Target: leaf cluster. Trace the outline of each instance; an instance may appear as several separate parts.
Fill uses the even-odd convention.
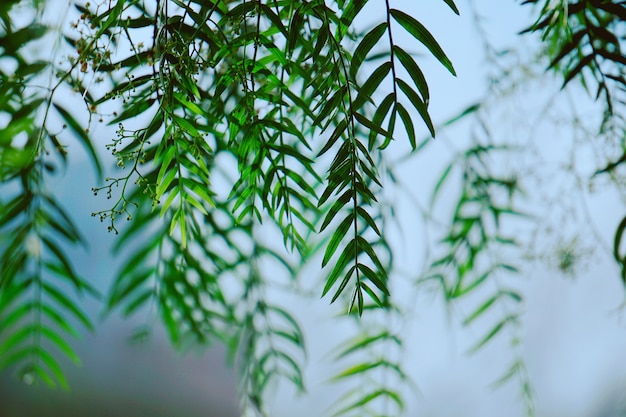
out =
[[[433,281],[439,284],[447,303],[457,303],[464,300],[479,300],[478,304],[470,301],[474,305],[463,321],[464,326],[479,324],[492,317],[498,308],[503,312],[495,322],[487,325],[487,330],[469,350],[470,354],[477,352],[502,333],[512,333],[511,344],[515,350],[520,344],[518,333],[523,296],[514,286],[504,284],[505,279],[520,272],[519,268],[508,259],[511,252],[521,247],[516,239],[505,234],[503,223],[516,217],[522,219],[529,217],[515,208],[516,202],[524,195],[514,175],[495,174],[491,166],[497,155],[513,151],[504,145],[495,145],[488,139],[480,140],[476,138],[472,146],[458,155],[444,170],[434,188],[431,200],[431,212],[442,189],[451,181],[457,171],[461,184],[461,189],[452,216],[450,224],[441,240],[443,254],[433,261],[422,282]],[[521,382],[522,395],[531,415],[533,407],[533,399],[523,360],[517,356],[509,369],[493,384],[497,387],[516,376]],[[463,117],[482,110],[478,107],[472,107],[463,113]]]
[[[626,3],[600,0],[574,2],[565,1],[556,6],[550,2],[544,2],[536,22],[521,33],[540,32],[543,40],[549,44],[550,58],[549,68],[564,74],[563,88],[574,79],[578,77],[585,88],[596,88],[595,99],[603,97],[605,104],[605,114],[598,132],[600,137],[606,137],[610,143],[617,143],[623,154],[595,171],[594,176],[604,174],[615,179],[618,170],[626,160],[626,148],[625,143],[626,121],[622,108],[625,102],[626,84],[624,69],[626,62],[626,55],[623,50],[624,33],[621,29],[626,21]],[[616,229],[613,247],[613,254],[622,271],[622,278],[626,283],[626,259],[621,254],[621,242],[625,227],[623,220]],[[522,4],[538,4],[537,0],[527,0]]]
[[[240,369],[242,407],[260,415],[269,414],[264,398],[270,385],[281,378],[304,390],[305,337],[293,315],[273,298],[275,278],[265,267],[268,263],[294,282],[302,265],[314,258],[327,272],[320,294],[344,302],[354,317],[367,313],[395,314],[389,278],[393,265],[384,227],[381,197],[386,178],[382,172],[385,152],[399,134],[406,135],[410,149],[417,150],[421,130],[433,137],[436,130],[429,114],[430,90],[417,55],[409,52],[416,45],[454,76],[454,67],[433,35],[417,18],[384,2],[377,22],[363,32],[357,31],[367,0],[259,1],[161,0],[153,3],[131,0],[72,4],[73,27],[60,35],[67,62],[27,61],[23,52],[30,41],[55,34],[40,25],[12,28],[12,1],[0,6],[2,55],[16,59],[18,76],[0,72],[0,111],[11,115],[11,121],[0,130],[0,180],[18,191],[0,202],[0,236],[17,236],[19,245],[0,240],[0,366],[22,365],[22,377],[68,386],[50,347],[75,361],[79,361],[65,338],[78,335],[77,325],[91,329],[91,322],[67,291],[96,294],[65,254],[67,246],[85,246],[85,242],[66,212],[48,192],[46,180],[69,155],[59,136],[70,132],[87,151],[95,173],[105,176],[96,142],[88,129],[96,119],[117,127],[117,134],[106,146],[118,164],[93,191],[110,199],[109,207],[92,214],[118,235],[113,254],[122,261],[106,297],[104,314],[145,315],[147,324],[136,330],[135,338],[142,339],[150,333],[150,316],[156,313],[174,345],[182,349],[219,340],[227,344]],[[516,180],[492,175],[487,157],[503,150],[488,144],[470,148],[445,170],[434,190],[433,202],[455,168],[461,171],[462,191],[443,242],[446,253],[432,264],[430,277],[439,280],[449,302],[476,293],[503,273],[516,272],[516,267],[491,256],[517,243],[501,234],[501,219],[518,214],[512,203],[520,191]],[[350,363],[334,380],[362,382],[337,402],[334,415],[384,415],[381,402],[400,414],[405,402],[392,383],[408,383],[400,362],[387,357],[388,349],[401,349],[402,341],[394,332],[359,321],[362,334],[344,344],[337,359]],[[604,1],[566,15],[582,27],[569,41],[553,36],[559,47],[550,67],[566,68],[566,84],[586,67],[602,86],[608,79],[621,84],[621,74],[605,71],[607,61],[617,68],[619,43],[602,31],[603,25],[617,25],[621,15]],[[512,288],[499,288],[480,303],[466,319],[468,325],[478,321],[497,306],[521,303],[521,295]],[[497,322],[473,348],[479,349],[519,319],[515,311]],[[57,98],[58,91],[77,91],[84,111]],[[28,88],[50,73],[57,78],[49,89]],[[515,361],[510,375],[519,374],[524,364]],[[398,44],[399,32],[409,36],[410,44]],[[502,193],[510,198],[505,205],[493,198]],[[65,125],[58,134],[51,134],[55,122]],[[459,12],[452,0],[443,1],[455,14]],[[13,139],[21,135],[27,138],[21,145]],[[532,30],[548,27],[539,21]]]
[[[544,41],[549,43],[551,52],[549,67],[564,75],[563,87],[576,77],[580,75],[582,83],[587,84],[584,69],[596,85],[596,99],[604,94],[608,107],[608,111],[612,112],[612,103],[610,83],[617,83],[622,88],[626,86],[623,69],[626,58],[622,52],[619,28],[626,20],[626,7],[623,3],[600,0],[599,1],[566,2],[556,5],[552,2],[544,2],[536,23],[521,32],[540,32]],[[538,4],[539,0],[527,0],[522,4]]]
[[[75,270],[72,260],[66,251],[73,246],[85,248],[87,243],[65,209],[47,189],[46,181],[67,162],[67,153],[57,134],[50,131],[47,122],[52,109],[64,116],[62,107],[55,102],[54,97],[31,87],[33,83],[39,81],[52,65],[44,61],[30,59],[29,47],[49,34],[49,29],[37,23],[16,28],[10,12],[16,2],[7,2],[0,9],[0,32],[2,55],[13,59],[18,64],[14,73],[7,73],[0,68],[0,113],[11,117],[0,131],[0,179],[3,189],[0,205],[0,316],[0,369],[16,366],[19,377],[30,385],[41,381],[52,387],[59,385],[67,390],[68,384],[58,360],[59,354],[79,365],[80,360],[66,339],[80,337],[78,326],[93,330],[91,321],[71,294],[87,294],[98,297],[98,292]],[[40,124],[41,108],[45,109],[44,122]]]
[[[400,313],[396,308],[385,310],[382,319],[384,323],[369,323],[357,322],[358,333],[341,343],[337,348],[336,361],[348,364],[345,368],[332,377],[331,382],[336,383],[350,383],[354,386],[344,391],[331,408],[332,416],[370,416],[401,415],[405,409],[406,404],[402,387],[412,384],[409,378],[406,374],[399,360],[403,345],[402,338],[388,329],[389,320]]]

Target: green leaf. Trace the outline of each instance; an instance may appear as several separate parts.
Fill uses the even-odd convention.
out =
[[[411,102],[414,106],[420,115],[427,126],[429,130],[432,137],[435,137],[435,129],[428,113],[427,107],[415,91],[404,81],[400,79],[396,79],[396,83]]]
[[[365,116],[361,113],[355,112],[353,114],[356,119],[359,123],[367,128],[372,132],[372,131],[377,133],[383,136],[383,137],[392,139],[392,134],[384,129],[379,125],[370,120]]]
[[[112,289],[111,294],[108,298],[107,305],[107,309],[111,309],[129,296],[134,291],[149,280],[150,277],[152,277],[156,270],[155,266],[144,269],[134,270],[132,274],[127,275],[128,279],[118,280],[114,285]],[[139,269],[138,265],[133,264],[133,267]],[[121,278],[127,276],[125,275],[117,275]]]
[[[341,136],[346,129],[348,125],[348,119],[342,119],[337,126],[322,149],[317,154],[318,157],[322,155],[328,151],[336,142]]]
[[[154,25],[154,19],[145,16],[142,16],[132,19],[129,18],[124,20],[120,20],[120,23],[124,25],[124,27],[129,28],[142,28]]]
[[[0,344],[0,357],[4,356],[4,354],[8,352],[16,346],[27,340],[33,333],[37,331],[37,327],[33,324],[29,323],[20,328],[16,331],[8,335]],[[11,364],[7,364],[8,367]]]
[[[427,47],[430,51],[450,73],[456,76],[456,73],[451,62],[445,54],[435,39],[423,25],[411,16],[397,9],[391,9],[390,12],[395,21],[397,22],[415,38]]]
[[[2,313],[25,292],[32,286],[34,281],[32,277],[27,278],[19,281],[12,285],[3,285],[0,294],[0,313]]]
[[[350,164],[348,169],[351,173],[353,170],[351,164],[351,159],[354,154],[353,144],[357,143],[358,141],[345,140],[340,147],[331,164],[329,168],[329,181],[340,182],[346,182],[347,178],[339,178],[337,174],[345,169],[345,164]],[[343,181],[338,181],[341,179]]]
[[[194,193],[210,206],[210,207],[215,208],[216,206],[215,202],[212,197],[208,194],[207,189],[207,184],[202,184],[192,179],[187,178],[183,178],[183,185],[190,191]],[[206,214],[206,212],[204,208],[199,209]]]
[[[360,167],[364,174],[375,183],[380,187],[382,188],[382,184],[378,178],[376,173],[369,167],[365,164],[362,164]]]
[[[174,94],[174,98],[192,113],[202,117],[205,116],[206,112],[204,111],[196,104],[187,100],[182,94],[178,93]]]
[[[127,317],[134,313],[137,309],[144,305],[155,296],[155,292],[153,288],[149,288],[140,292],[132,299],[128,302],[124,308],[123,313],[124,317]]]
[[[377,235],[382,236],[382,235],[376,224],[374,220],[371,216],[363,207],[359,206],[357,206],[356,210],[359,217],[365,221],[374,231]]]
[[[425,103],[428,103],[429,99],[429,89],[425,78],[421,70],[411,55],[395,44],[393,48],[394,53],[408,73],[415,85],[418,89]]]
[[[328,117],[328,124],[333,119],[332,115],[336,113],[337,109],[341,107],[348,90],[346,86],[342,86],[341,88],[337,89],[333,95],[329,99],[325,100],[320,100],[318,106],[322,106],[318,113],[313,122],[313,125],[322,126],[322,122],[324,122]],[[324,131],[327,125],[323,126]]]
[[[563,58],[575,49],[573,48],[578,48],[579,44],[582,39],[587,33],[587,31],[583,29],[571,36],[571,37],[562,47],[559,53],[553,58],[547,68],[552,68]]]
[[[166,146],[166,150],[158,162],[160,163],[159,173],[158,173],[156,181],[157,187],[157,192],[156,190],[157,198],[161,195],[168,189],[171,179],[163,186],[164,182],[163,178],[167,175],[165,174],[171,175],[170,173],[176,171],[176,166],[172,167],[170,166],[172,161],[175,157],[177,152],[177,147],[175,143],[171,143],[173,144]]]
[[[474,353],[495,337],[506,325],[510,322],[516,321],[516,316],[509,315],[499,322],[489,331],[487,335],[476,344],[469,350],[469,354]]]
[[[105,17],[107,18],[106,21],[99,26],[98,31],[94,36],[96,39],[101,37],[105,32],[107,32],[110,26],[114,25],[115,22],[120,20],[120,16],[125,7],[126,0],[118,0],[113,7],[110,7],[107,11],[102,14],[98,16],[98,21]]]
[[[50,353],[43,349],[38,350],[39,357],[52,373],[59,383],[64,390],[69,390],[69,385],[65,376],[61,368],[56,360]],[[42,368],[42,372],[38,374],[41,376],[47,374]]]
[[[327,278],[325,286],[322,293],[322,297],[331,289],[339,277],[350,260],[354,258],[355,252],[358,248],[356,239],[352,239],[346,246],[342,252],[336,264],[328,278]]]
[[[459,15],[460,13],[453,0],[444,0],[445,3],[452,9],[455,14]]]
[[[371,50],[380,39],[387,29],[387,23],[383,22],[372,29],[361,39],[361,41],[355,49],[350,64],[350,74],[352,79],[356,79],[357,72]]]
[[[33,310],[35,303],[31,301],[26,303],[15,309],[9,314],[3,317],[0,323],[0,334],[5,334],[10,327],[14,324],[20,321],[25,316]]]
[[[432,195],[431,194],[430,205],[431,209],[432,209],[442,187],[446,181],[449,175],[453,168],[453,164],[449,164],[444,170],[444,171],[440,176],[434,188]]]
[[[79,291],[82,289],[82,281],[76,274],[73,269],[73,267],[66,255],[65,255],[57,244],[46,236],[42,236],[41,239],[44,244],[55,256],[60,263],[58,267],[53,264],[46,264],[50,269],[56,272],[60,276],[69,278],[74,285],[75,289]]]
[[[162,205],[159,213],[160,217],[166,216],[165,215],[172,204],[175,198],[180,194],[181,188],[178,183],[178,181],[176,181],[173,186],[168,195],[165,201]],[[176,170],[171,170],[172,174],[167,176],[166,179],[171,183],[174,178],[179,172]]]
[[[340,242],[344,239],[354,220],[354,213],[349,213],[335,230],[327,246],[323,259],[322,263],[322,267],[325,267],[335,253],[338,246]]]
[[[295,171],[285,168],[287,176],[292,180],[304,191],[311,195],[313,198],[317,198],[315,189],[299,174]],[[283,167],[280,168],[283,170]]]
[[[81,236],[78,228],[68,214],[64,208],[59,204],[55,198],[49,195],[43,195],[42,197],[47,204],[52,208],[51,213],[53,212],[63,219],[64,223],[63,227],[67,228],[69,233],[75,236],[79,242],[85,242],[85,238]],[[74,241],[74,238],[69,240]]]
[[[358,364],[351,367],[336,375],[332,380],[337,380],[344,379],[347,377],[355,375],[364,373],[372,369],[373,369],[385,366],[386,362],[381,360],[375,362]]]
[[[392,63],[390,61],[386,61],[376,68],[365,82],[360,87],[358,90],[358,94],[352,105],[354,109],[358,109],[365,104],[365,102],[372,100],[372,96],[381,83],[389,73],[392,67]]]
[[[384,307],[384,303],[380,300],[376,294],[365,282],[361,281],[358,286],[365,291],[375,303],[376,305],[380,307]],[[362,303],[361,301],[359,308],[359,313],[362,314],[363,306],[362,308]]]
[[[299,161],[304,167],[313,165],[313,161],[304,155],[294,147],[285,145],[274,144],[268,143],[267,147],[277,152],[281,155],[287,156],[287,155],[292,157]]]
[[[13,365],[18,363],[34,353],[33,352],[37,349],[31,345],[27,345],[23,346],[9,354],[5,355],[0,355],[0,370],[3,370]]]
[[[480,286],[490,275],[494,270],[490,269],[485,272],[472,281],[470,284],[461,288],[460,286],[455,289],[452,295],[454,297],[458,297],[467,294],[476,288]]]
[[[348,405],[334,413],[331,417],[336,417],[344,415],[350,411],[357,410],[361,409],[373,401],[380,398],[389,398],[393,400],[401,411],[404,407],[404,404],[400,396],[397,392],[386,390],[388,389],[379,389],[375,391],[364,395],[361,392],[358,396],[358,399],[354,401]]]
[[[6,35],[1,38],[3,46],[3,56],[9,56],[13,55],[26,44],[42,37],[49,31],[48,27],[38,23],[34,23],[9,34],[10,36]]]
[[[59,113],[63,119],[75,134],[83,146],[87,151],[96,170],[97,177],[100,178],[103,176],[103,171],[100,160],[91,140],[86,131],[67,110],[58,104],[53,102],[53,106]]]
[[[352,299],[348,309],[348,314],[352,313],[355,302],[356,300],[357,306],[357,312],[359,316],[363,316],[362,315],[364,308],[364,303],[363,298],[362,289],[359,285],[354,290]]]
[[[626,217],[624,217],[618,226],[615,234],[613,246],[613,254],[615,258],[620,264],[623,270],[626,270],[626,257],[622,258],[620,252],[620,248],[623,236],[626,229]],[[626,284],[626,281],[623,283]]]
[[[331,300],[331,303],[335,302],[336,300],[341,294],[342,293],[349,282],[356,268],[355,264],[349,268],[349,269],[346,273],[343,280],[342,281]]]
[[[463,321],[463,325],[468,325],[472,323],[476,319],[479,317],[492,306],[493,306],[495,302],[499,299],[499,295],[497,294],[487,300],[476,309]]]
[[[103,103],[118,95],[125,93],[129,91],[136,91],[138,87],[140,87],[148,82],[153,81],[154,77],[153,73],[148,74],[136,77],[129,81],[122,82],[116,85],[103,96],[95,101],[94,101],[93,105],[98,105]]]
[[[475,103],[470,105],[464,109],[458,114],[447,120],[443,125],[444,126],[449,126],[466,117],[471,114],[475,113],[480,109],[481,103]]]
[[[112,120],[108,123],[111,125],[116,124],[129,119],[134,118],[150,109],[156,100],[152,98],[145,100],[139,100],[126,108],[125,110]]]
[[[272,23],[272,26],[280,31],[286,39],[289,39],[290,34],[289,34],[287,29],[286,29],[278,15],[267,5],[263,3],[260,3],[259,6],[261,10],[265,15]]]
[[[289,29],[287,35],[287,49],[288,53],[293,53],[296,46],[301,38],[301,30],[303,26],[304,22],[304,17],[301,11],[301,9],[305,6],[301,6],[297,8],[292,17],[290,22]]]
[[[407,110],[402,104],[398,102],[396,106],[396,109],[405,127],[405,130],[409,139],[409,141],[413,150],[417,149],[417,141],[415,132],[415,128],[411,117]]]
[[[591,63],[595,56],[593,53],[582,58],[575,67],[570,70],[566,72],[562,86],[563,89],[576,75],[581,73],[582,69]]]
[[[201,137],[201,136],[198,130],[188,121],[184,118],[174,115],[172,115],[172,120],[181,128],[187,133],[191,136],[195,138]]]
[[[378,126],[382,126],[383,122],[387,115],[391,106],[396,100],[396,95],[392,92],[387,95],[380,103],[376,109],[374,115],[371,122]],[[376,132],[371,130],[369,137],[369,142],[368,146],[371,150],[373,148],[376,137]],[[387,131],[392,139],[394,132],[390,129]],[[382,150],[389,143],[385,142],[386,144],[381,146]]]
[[[268,311],[272,312],[281,317],[284,321],[288,322],[290,326],[298,336],[299,340],[304,340],[304,334],[300,326],[296,320],[289,312],[282,308],[274,305],[267,305],[266,307]],[[304,344],[302,344],[301,348],[305,348]]]
[[[42,288],[47,295],[61,306],[72,313],[74,317],[78,319],[86,328],[93,332],[94,328],[91,322],[84,312],[71,300],[65,294],[55,287],[48,283],[42,283]]]
[[[38,364],[33,364],[28,366],[28,368],[21,372],[25,373],[23,374],[29,373],[33,373],[50,388],[56,388],[56,383],[46,370],[45,370]]]
[[[396,345],[400,346],[402,345],[401,341],[398,337],[391,334],[386,330],[373,336],[360,336],[355,339],[350,343],[349,342],[348,347],[341,351],[335,358],[340,359],[350,354],[355,352],[359,352],[375,343],[379,341],[386,341],[390,340]]]
[[[336,215],[351,199],[353,194],[351,190],[347,190],[335,201],[327,213],[320,229],[320,233],[330,224]]]
[[[367,266],[363,264],[359,263],[358,268],[378,289],[389,297],[390,293],[385,283],[381,278],[378,273],[377,273]]]
[[[52,342],[71,360],[77,365],[82,364],[80,359],[68,343],[59,335],[53,330],[43,325],[40,329],[42,335]]]
[[[514,361],[510,368],[499,378],[489,386],[495,389],[501,386],[509,380],[514,376],[520,372],[522,365],[521,361]]]
[[[356,239],[358,245],[359,251],[365,252],[369,257],[372,261],[378,270],[381,275],[386,279],[385,269],[379,259],[371,244],[361,236],[357,236]]]
[[[46,304],[42,303],[40,307],[45,316],[49,319],[60,328],[75,338],[80,338],[80,333],[62,316],[53,308]]]

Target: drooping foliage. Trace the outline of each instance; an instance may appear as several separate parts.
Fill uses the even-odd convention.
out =
[[[622,2],[596,0],[573,2],[563,1],[554,3],[547,1],[543,4],[537,21],[523,32],[538,32],[549,47],[546,54],[550,57],[549,69],[554,70],[563,75],[563,88],[574,79],[578,79],[595,98],[603,100],[605,105],[604,116],[598,130],[599,135],[612,142],[618,155],[616,159],[609,160],[606,165],[598,168],[594,175],[609,175],[613,181],[618,180],[626,162],[626,121],[623,109],[626,90],[626,56],[623,51],[623,27],[626,20],[626,5]],[[622,271],[622,279],[626,284],[626,256],[623,252],[623,236],[626,229],[626,216],[619,225],[615,234],[613,254]],[[522,4],[531,4],[542,3],[536,0],[527,0]]]
[[[29,2],[5,1],[0,6],[0,294],[0,369],[15,368],[24,381],[69,386],[57,359],[58,353],[80,363],[67,338],[79,336],[78,326],[94,329],[73,293],[99,298],[98,292],[76,271],[70,250],[88,245],[65,208],[50,192],[50,179],[72,162],[75,144],[82,145],[99,180],[92,193],[107,198],[93,215],[117,236],[112,252],[121,260],[103,302],[105,314],[159,316],[173,344],[181,349],[217,339],[228,345],[240,374],[242,409],[252,415],[270,415],[265,399],[276,380],[287,379],[300,391],[304,390],[305,335],[292,312],[281,304],[277,282],[293,290],[300,288],[300,271],[313,261],[325,276],[317,294],[344,304],[356,332],[338,347],[337,360],[346,366],[333,380],[351,387],[331,408],[332,415],[401,415],[406,409],[403,389],[413,385],[399,357],[407,342],[389,323],[401,319],[407,307],[397,305],[393,294],[394,252],[385,227],[394,215],[382,190],[395,184],[394,167],[387,166],[385,157],[394,138],[404,137],[413,153],[419,153],[436,130],[429,113],[430,92],[421,60],[437,60],[441,69],[455,76],[455,69],[438,42],[419,19],[388,0],[285,1],[119,0],[62,2],[64,20],[56,27],[43,18],[56,1]],[[522,293],[499,280],[520,274],[520,266],[504,257],[522,246],[502,223],[524,216],[517,205],[523,194],[519,179],[491,167],[498,154],[516,151],[493,140],[483,128],[446,168],[434,187],[431,211],[441,190],[459,172],[460,194],[437,251],[417,283],[436,281],[449,304],[472,296],[495,282],[496,290],[475,304],[463,324],[473,325],[499,306],[506,312],[475,343],[477,351],[504,330],[512,330],[511,344],[519,348]],[[626,9],[623,3],[603,1],[555,2],[546,0],[535,23],[524,32],[541,32],[550,68],[564,77],[563,87],[578,79],[606,103],[600,134],[618,136],[624,153],[622,105],[624,86],[621,25]],[[518,354],[500,382],[518,375],[529,414],[533,414],[532,393],[522,356]],[[117,134],[103,145],[90,132],[98,122],[114,126]],[[625,155],[598,169],[597,175],[619,175]],[[626,219],[615,234],[615,257],[626,272],[626,258],[619,252]],[[483,106],[476,104],[449,123],[483,114]],[[454,1],[433,1],[433,5],[460,14]],[[108,169],[103,151],[109,151],[117,167]],[[151,330],[146,323],[134,336],[143,339]],[[53,46],[52,55],[37,48],[42,41]],[[378,20],[363,23],[369,9]]]
[[[3,337],[0,346],[0,370],[19,362],[18,376],[28,384],[39,379],[51,386],[58,384],[67,389],[68,384],[57,358],[57,351],[78,365],[80,360],[68,342],[67,338],[80,336],[78,326],[93,330],[93,323],[75,302],[73,293],[98,295],[87,280],[76,272],[72,261],[64,249],[71,246],[86,247],[86,241],[62,204],[51,193],[46,183],[68,160],[68,154],[61,143],[57,132],[44,121],[54,114],[63,120],[68,120],[71,128],[73,119],[53,94],[60,83],[43,92],[33,85],[49,70],[51,63],[31,56],[29,49],[30,44],[46,36],[48,29],[42,24],[24,24],[17,26],[10,13],[17,2],[4,2],[0,9],[2,58],[11,61],[12,69],[0,68],[0,113],[4,119],[0,137],[0,177],[3,189],[0,210],[0,330]],[[84,133],[80,137],[85,145],[92,146]]]
[[[105,312],[119,309],[126,316],[150,309],[157,311],[175,345],[183,347],[216,337],[233,346],[241,363],[243,407],[263,413],[263,396],[269,379],[284,376],[303,389],[301,362],[304,352],[304,337],[292,314],[266,298],[268,261],[294,279],[299,265],[320,251],[327,278],[321,293],[336,301],[345,293],[349,311],[363,312],[370,304],[388,307],[389,286],[380,218],[375,207],[382,182],[378,168],[382,154],[401,126],[415,148],[418,127],[409,112],[415,110],[433,135],[435,130],[428,114],[428,85],[414,57],[392,35],[403,30],[454,74],[453,66],[431,34],[417,19],[387,4],[378,5],[384,18],[365,33],[358,32],[354,21],[366,5],[365,1],[313,2],[243,1],[116,1],[72,3],[66,11],[71,26],[57,29],[38,22],[47,3],[26,5],[31,21],[16,27],[17,15],[24,12],[14,3],[3,4],[3,55],[19,62],[14,74],[3,74],[3,112],[12,118],[3,131],[3,186],[15,189],[15,197],[3,202],[3,236],[18,236],[19,246],[4,240],[2,289],[3,339],[1,346],[3,367],[20,363],[25,378],[36,377],[51,385],[67,382],[42,338],[55,345],[71,359],[78,360],[61,333],[77,334],[69,324],[76,319],[89,328],[93,326],[71,296],[51,283],[56,279],[80,292],[96,293],[76,272],[63,247],[85,242],[61,205],[46,193],[46,179],[72,157],[66,148],[69,132],[84,145],[99,176],[103,173],[100,151],[89,131],[94,122],[117,126],[117,136],[106,145],[119,167],[92,191],[113,203],[92,214],[119,236],[113,251],[124,258],[105,301]],[[30,45],[40,37],[55,44],[56,54],[42,59]],[[258,232],[259,225],[282,237],[283,245],[265,242]],[[321,232],[326,237],[320,247],[311,236]],[[49,88],[34,89],[35,82],[47,82]]]

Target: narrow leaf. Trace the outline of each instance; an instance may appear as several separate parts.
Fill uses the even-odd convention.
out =
[[[391,61],[386,61],[376,68],[365,82],[360,86],[358,95],[357,96],[352,104],[353,108],[358,109],[365,104],[365,102],[372,100],[372,96],[381,83],[389,73],[392,67]]]
[[[348,231],[354,220],[354,216],[351,212],[340,224],[335,230],[327,246],[323,259],[322,263],[322,267],[325,267],[330,260],[334,254],[339,244],[345,237]]]
[[[431,52],[442,64],[450,73],[456,76],[456,73],[451,62],[445,54],[435,39],[423,25],[411,16],[397,9],[391,9],[390,12],[395,21],[397,22],[415,38],[427,47]]]
[[[396,79],[396,83],[407,97],[412,103],[420,115],[427,126],[429,130],[432,137],[435,137],[435,129],[425,104],[414,90],[404,81],[400,79]]]
[[[75,134],[83,146],[87,151],[92,161],[93,165],[96,170],[97,177],[100,178],[103,176],[103,171],[100,160],[91,140],[86,131],[66,109],[56,103],[53,103],[54,108],[57,110],[63,119]]]
[[[330,290],[337,280],[339,276],[343,271],[346,266],[350,260],[354,258],[355,252],[357,248],[357,243],[355,239],[352,239],[346,246],[331,273],[327,279],[325,286],[322,293],[322,297]]]
[[[429,91],[426,79],[421,70],[411,55],[395,44],[393,48],[394,53],[408,73],[418,89],[425,103],[428,103],[429,99]]]
[[[355,48],[350,65],[350,74],[352,79],[356,79],[357,72],[370,51],[380,39],[387,29],[387,23],[383,22],[372,29],[364,36],[358,46]]]
[[[452,9],[455,14],[459,15],[460,13],[453,0],[444,0],[445,3]]]

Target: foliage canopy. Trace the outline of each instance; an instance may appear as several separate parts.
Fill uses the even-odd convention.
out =
[[[113,251],[123,259],[103,300],[105,314],[118,310],[125,316],[156,310],[174,345],[183,348],[217,339],[227,344],[238,359],[243,410],[265,416],[269,382],[282,377],[304,391],[305,336],[293,314],[270,297],[275,274],[286,277],[290,288],[298,289],[300,271],[311,262],[322,267],[326,278],[317,292],[332,302],[341,301],[358,323],[359,333],[343,344],[337,358],[351,363],[335,380],[354,380],[384,373],[389,377],[345,393],[332,410],[333,415],[400,415],[406,404],[399,386],[412,385],[400,362],[380,353],[402,348],[403,338],[384,323],[403,314],[395,302],[390,278],[396,267],[386,225],[395,218],[382,190],[398,182],[384,156],[395,137],[407,137],[411,155],[420,152],[436,134],[429,112],[430,91],[420,60],[435,59],[442,70],[456,76],[453,63],[420,19],[385,2],[359,0],[309,1],[110,0],[68,3],[60,28],[46,23],[42,16],[55,1],[7,1],[0,6],[0,370],[14,366],[22,380],[69,387],[56,355],[81,363],[67,339],[95,329],[72,293],[101,297],[93,285],[78,272],[67,248],[88,245],[65,206],[50,193],[49,180],[72,161],[75,142],[83,146],[101,183],[92,193],[106,196],[109,204],[93,214],[118,236]],[[497,255],[521,248],[519,241],[509,236],[503,222],[524,215],[517,205],[522,197],[520,179],[494,169],[493,160],[512,149],[484,135],[462,150],[443,172],[432,192],[431,209],[454,172],[460,170],[460,195],[439,247],[417,282],[436,282],[449,303],[475,293],[502,274],[517,274],[520,267]],[[609,176],[618,183],[626,158],[624,104],[626,54],[621,53],[626,7],[622,1],[522,1],[535,7],[537,18],[522,34],[539,33],[544,46],[538,59],[563,78],[563,88],[577,81],[605,105],[597,130],[622,153],[599,167],[593,176]],[[476,351],[504,330],[519,326],[520,292],[497,284],[463,321],[468,326],[502,303],[513,307],[475,343]],[[117,127],[116,136],[105,145],[118,165],[108,175],[101,147],[91,132],[101,121]],[[533,414],[532,393],[522,358],[518,355],[500,382],[519,376],[528,413]],[[626,256],[621,252],[626,218],[616,230],[613,252],[626,282]],[[481,115],[489,101],[464,109],[450,124]],[[363,31],[360,17],[374,6],[381,16]],[[460,12],[453,0],[432,3],[449,9],[451,17]],[[150,329],[142,326],[134,337],[143,338]],[[52,53],[40,49],[41,42],[53,45]]]

